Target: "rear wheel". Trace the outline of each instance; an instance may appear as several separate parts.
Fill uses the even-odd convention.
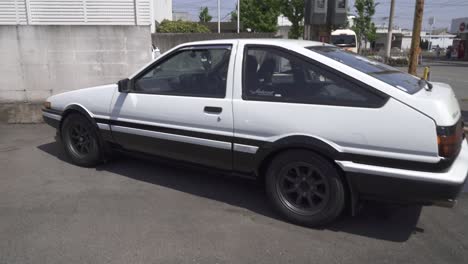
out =
[[[88,119],[82,115],[77,113],[72,113],[66,117],[61,127],[61,131],[62,139],[66,153],[74,164],[87,167],[97,165],[101,160],[101,153],[97,131]]]
[[[290,221],[301,225],[312,226],[322,225],[330,222],[340,215],[345,205],[345,190],[340,176],[336,168],[327,160],[310,151],[302,150],[292,150],[280,154],[274,158],[267,171],[266,180],[266,191],[273,205],[279,212],[283,216]]]

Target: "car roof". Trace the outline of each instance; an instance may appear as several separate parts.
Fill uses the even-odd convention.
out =
[[[337,35],[344,34],[355,35],[355,32],[353,30],[347,29],[338,29],[336,30],[331,32],[331,35]]]
[[[257,38],[245,38],[243,39],[224,39],[208,40],[200,41],[185,43],[183,45],[202,45],[225,44],[231,44],[237,42],[241,44],[249,44],[270,45],[286,47],[300,47],[323,46],[332,46],[329,44],[316,41],[302,40],[289,39],[271,38],[263,38],[265,39]]]

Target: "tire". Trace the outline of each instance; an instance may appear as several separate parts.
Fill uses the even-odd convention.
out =
[[[61,137],[66,154],[75,165],[86,167],[91,167],[96,165],[101,162],[102,151],[100,147],[100,140],[96,129],[90,121],[86,117],[81,114],[73,113],[66,117],[61,127]]]
[[[302,150],[292,150],[281,153],[274,158],[270,164],[266,173],[266,192],[273,206],[284,218],[293,223],[305,226],[315,227],[327,224],[336,219],[344,209],[346,196],[344,185],[338,171],[332,163],[320,156],[310,151]]]

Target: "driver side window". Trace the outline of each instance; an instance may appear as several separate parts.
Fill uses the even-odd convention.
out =
[[[194,47],[188,48],[184,48],[150,68],[141,76],[136,79],[134,90],[137,93],[157,94],[166,95],[186,96],[207,97],[224,98],[226,91],[226,83],[228,67],[231,51],[229,46],[206,47]]]

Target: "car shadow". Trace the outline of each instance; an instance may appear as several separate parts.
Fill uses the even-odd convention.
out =
[[[257,181],[228,176],[202,170],[183,167],[158,161],[141,160],[131,157],[124,157],[98,166],[95,170],[111,172],[122,176],[172,189],[236,206],[267,217],[283,221],[269,206],[263,186]],[[373,202],[365,202],[355,216],[345,215],[330,225],[323,228],[329,230],[396,242],[404,242],[415,232],[425,231],[416,227],[421,211],[421,206],[399,206]],[[39,150],[54,156],[63,161],[69,162],[61,146],[56,141],[38,146]]]

